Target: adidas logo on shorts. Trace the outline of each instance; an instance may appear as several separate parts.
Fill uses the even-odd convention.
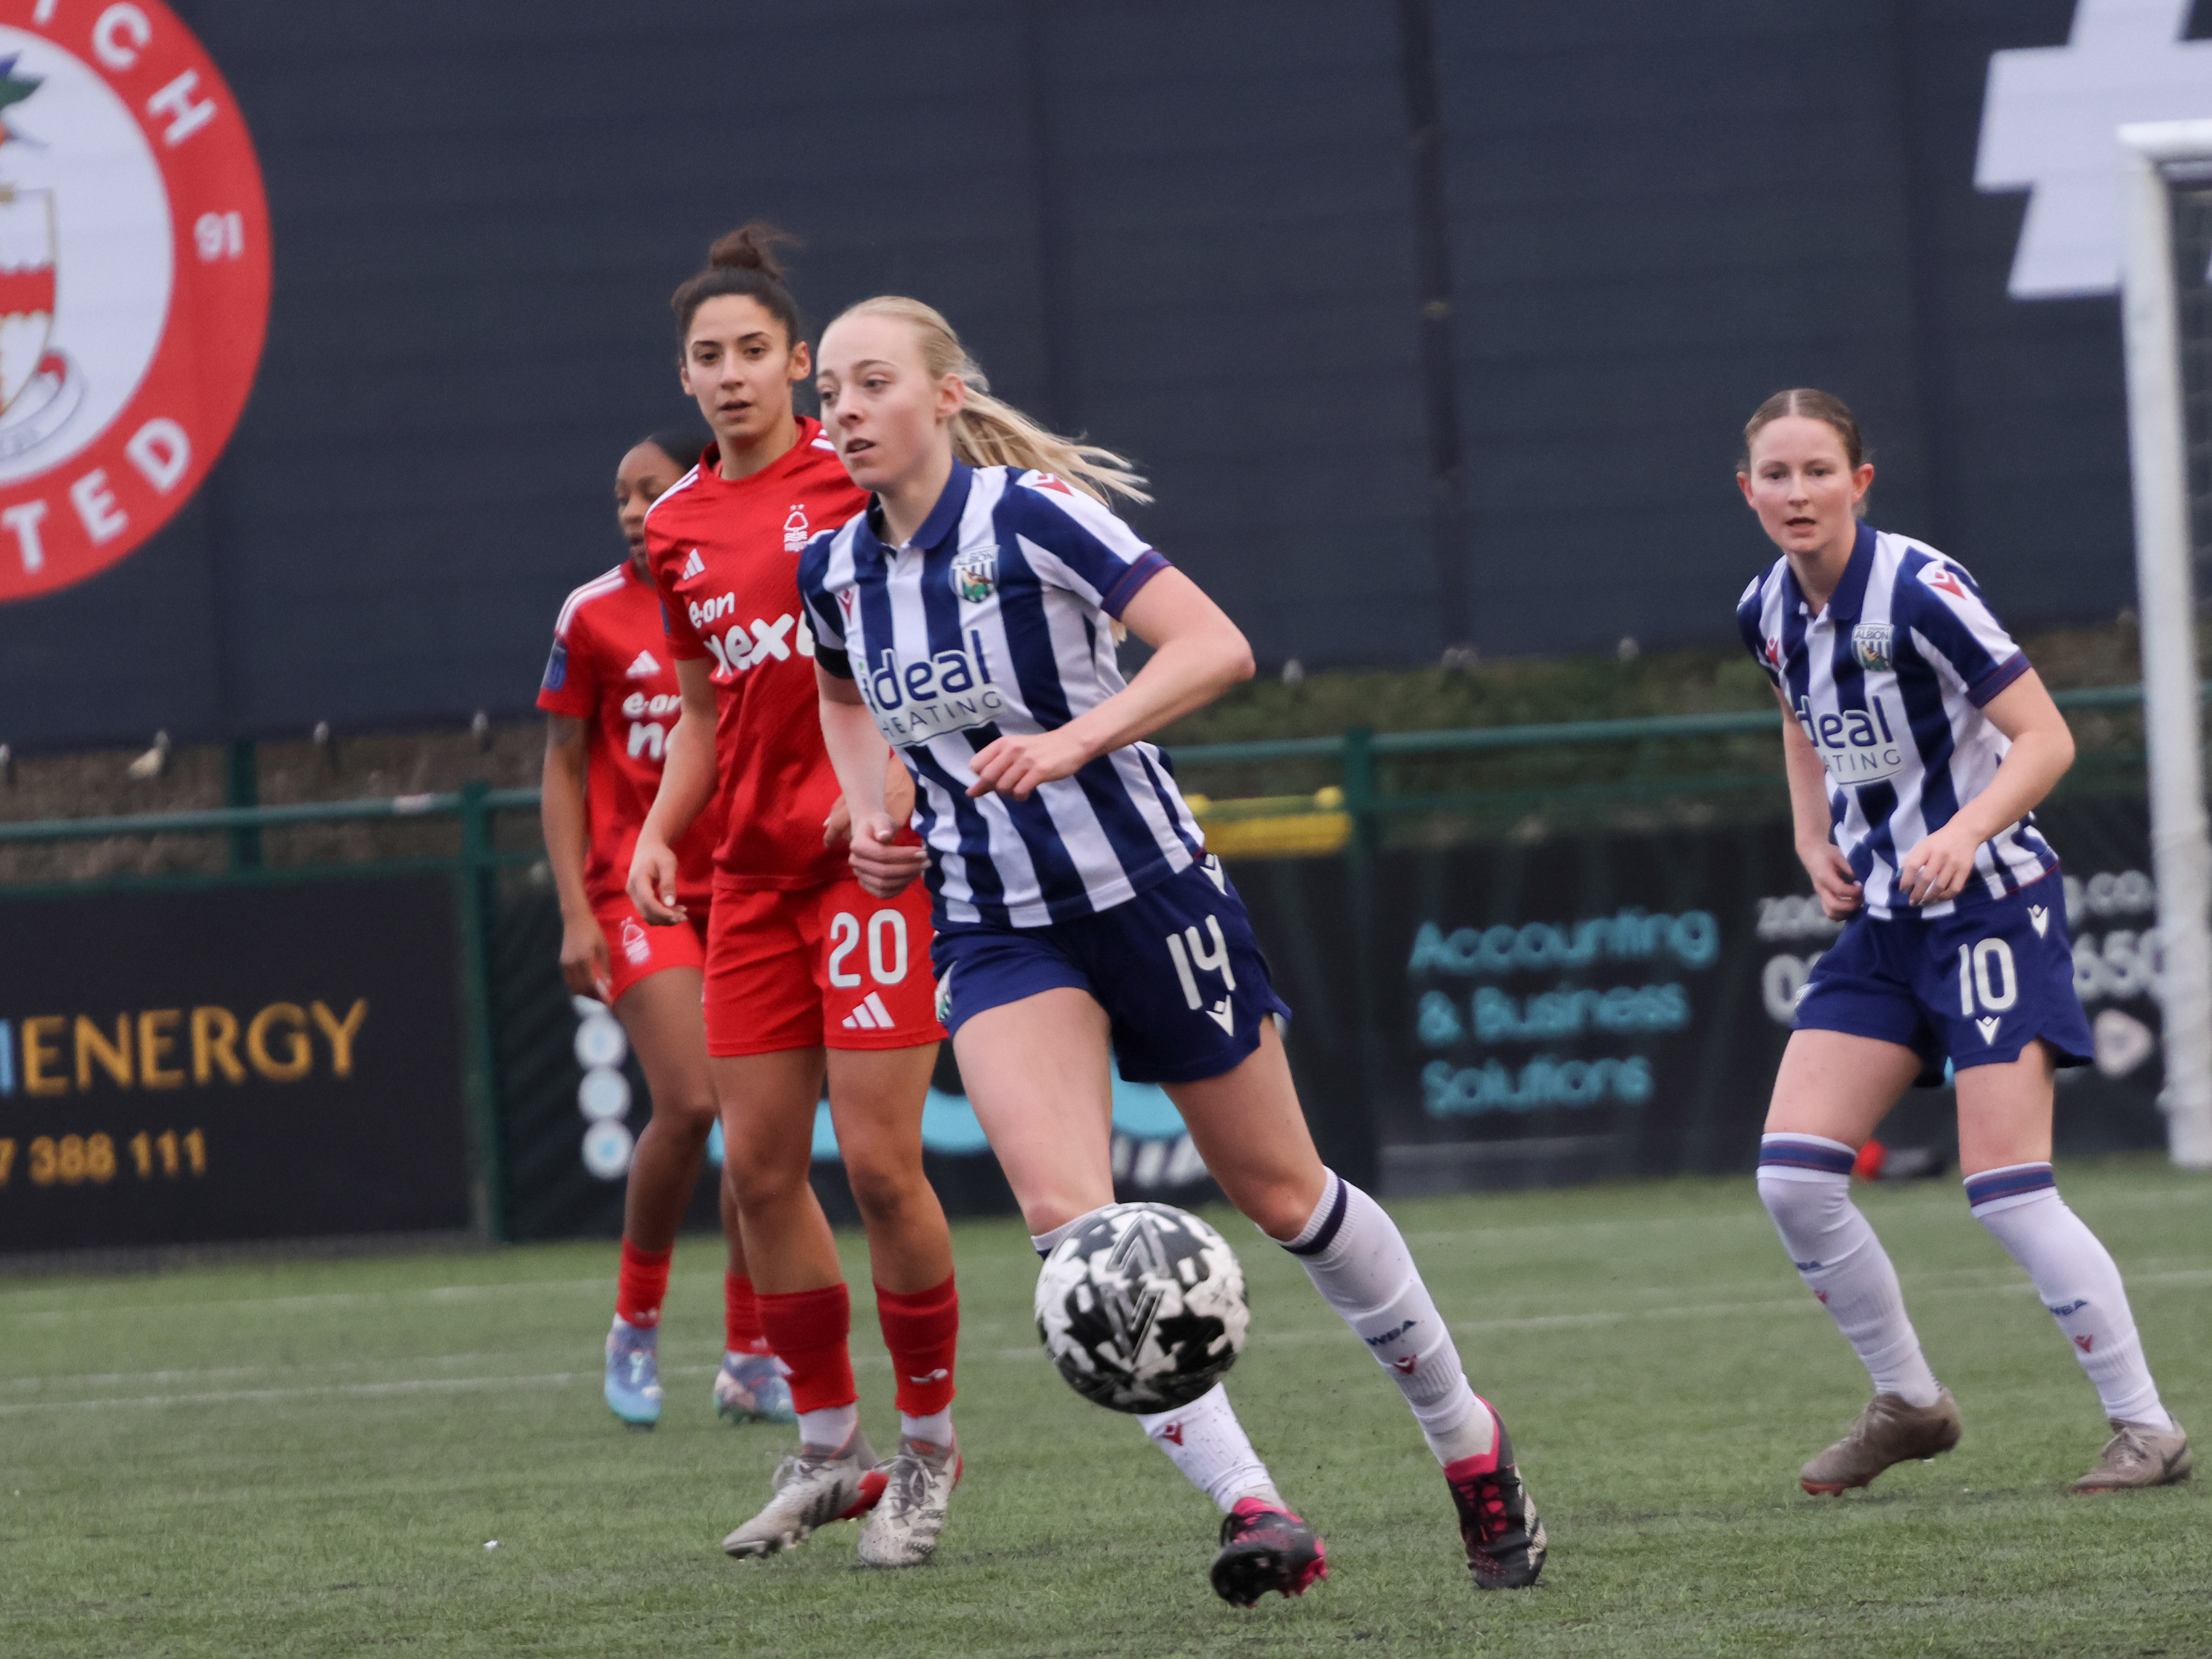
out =
[[[844,1030],[870,1030],[894,1029],[896,1023],[890,1014],[877,992],[872,991],[841,1022]]]

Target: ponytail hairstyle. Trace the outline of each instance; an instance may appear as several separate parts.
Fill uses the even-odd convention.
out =
[[[951,421],[953,451],[959,459],[973,466],[1002,465],[1051,473],[1103,505],[1113,494],[1143,505],[1152,501],[1130,461],[1115,452],[1050,432],[1018,410],[988,393],[988,380],[965,349],[947,319],[933,307],[909,297],[878,296],[851,305],[839,318],[861,315],[887,317],[908,323],[916,333],[926,371],[933,381],[955,374],[966,386],[966,405]]]
[[[767,222],[757,219],[721,236],[710,246],[708,265],[679,286],[670,301],[681,337],[686,337],[698,308],[709,298],[732,295],[753,298],[784,327],[787,346],[798,346],[805,338],[802,320],[775,250],[781,246],[799,245],[799,239]]]

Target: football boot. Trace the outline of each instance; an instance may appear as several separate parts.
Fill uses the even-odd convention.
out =
[[[855,1518],[873,1508],[887,1483],[862,1429],[856,1428],[842,1447],[832,1448],[802,1443],[799,1454],[782,1459],[773,1479],[774,1496],[760,1512],[726,1536],[721,1546],[726,1553],[738,1559],[762,1559],[797,1545],[821,1527],[835,1521]]]
[[[617,1318],[606,1340],[604,1396],[610,1409],[623,1423],[634,1428],[653,1429],[661,1413],[662,1391],[657,1371],[657,1328],[635,1328]]]
[[[1517,1468],[1510,1437],[1493,1411],[1497,1439],[1491,1453],[1463,1458],[1444,1467],[1444,1474],[1457,1511],[1468,1565],[1475,1587],[1481,1589],[1519,1589],[1534,1583],[1547,1556],[1548,1539]]]
[[[1237,1607],[1252,1607],[1269,1590],[1278,1591],[1285,1597],[1302,1595],[1311,1585],[1328,1576],[1324,1542],[1296,1515],[1255,1497],[1239,1499],[1223,1521],[1219,1533],[1220,1548],[1209,1572],[1212,1588],[1221,1598]]]
[[[1942,1389],[1934,1405],[1917,1407],[1896,1395],[1876,1395],[1846,1435],[1802,1467],[1800,1478],[1802,1489],[1811,1495],[1832,1495],[1865,1486],[1890,1466],[1911,1459],[1929,1460],[1954,1448],[1961,1436],[1961,1420],[1956,1403],[1948,1389]]]
[[[858,1540],[858,1555],[865,1565],[879,1567],[911,1567],[930,1560],[945,1522],[950,1497],[963,1470],[957,1443],[942,1446],[901,1434],[897,1453],[882,1469],[886,1481],[880,1499],[869,1512]]]
[[[774,1356],[727,1352],[713,1380],[713,1396],[718,1417],[739,1424],[750,1421],[790,1424],[797,1421],[789,1388]]]
[[[2098,1465],[2075,1482],[2071,1490],[2082,1493],[2154,1487],[2188,1480],[2192,1474],[2193,1459],[2186,1433],[2177,1421],[2170,1430],[2160,1431],[2142,1424],[2107,1419],[2113,1434],[2103,1449]]]

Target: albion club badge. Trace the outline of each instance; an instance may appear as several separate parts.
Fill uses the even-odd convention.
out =
[[[1851,640],[1854,658],[1863,671],[1887,671],[1893,667],[1893,624],[1885,623],[1858,623],[1853,627]]]
[[[268,216],[259,170],[246,128],[229,89],[202,46],[161,0],[96,6],[0,0],[0,604],[55,590],[93,576],[142,545],[188,501],[232,434],[254,380],[265,330],[271,282]]]
[[[997,579],[997,556],[995,548],[957,553],[951,565],[951,583],[955,592],[963,601],[979,604],[987,601],[994,591]]]

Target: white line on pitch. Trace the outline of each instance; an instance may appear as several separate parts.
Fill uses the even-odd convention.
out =
[[[564,1387],[585,1379],[586,1373],[568,1371],[527,1376],[404,1379],[381,1382],[342,1383],[0,1404],[0,1417],[64,1410],[268,1402],[319,1397],[394,1397],[498,1388]],[[1463,1334],[1591,1328],[1626,1322],[1817,1313],[1817,1303],[1795,1297],[1616,1310],[1597,1310],[1456,1322],[1452,1329]],[[1334,1322],[1255,1334],[1261,1346],[1336,1339],[1343,1328]],[[2192,1287],[2212,1285],[2212,1267],[2133,1275],[2130,1286]],[[1987,1295],[1993,1288],[2009,1293],[2033,1293],[2033,1284],[2021,1283],[1995,1287],[1972,1285],[1935,1287],[1921,1291],[1922,1299]],[[1041,1347],[1025,1346],[971,1352],[970,1361],[986,1357],[1002,1362],[1032,1362],[1042,1356]],[[669,1376],[704,1376],[717,1368],[704,1364],[667,1367]],[[862,1367],[879,1367],[888,1363],[881,1354],[855,1354],[854,1363]]]
[[[488,1388],[563,1387],[576,1382],[582,1373],[565,1372],[531,1376],[433,1379],[407,1379],[382,1382],[352,1383],[136,1396],[114,1396],[71,1401],[0,1405],[0,1416],[64,1410],[240,1403],[267,1403],[287,1400],[319,1397],[380,1397],[467,1391]]]

